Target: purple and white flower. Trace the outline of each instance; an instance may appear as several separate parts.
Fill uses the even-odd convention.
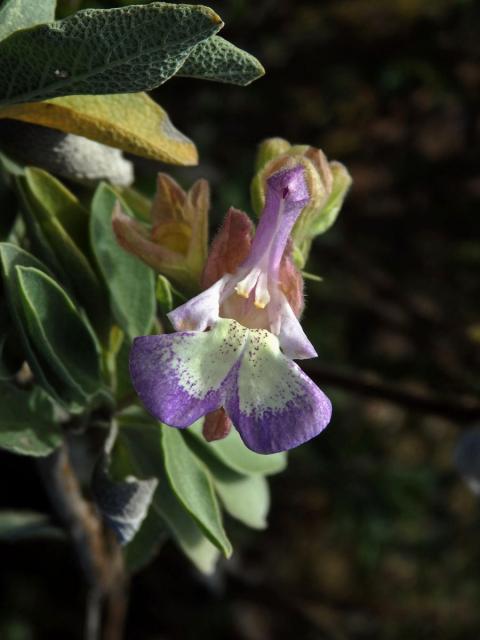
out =
[[[225,273],[205,291],[168,315],[177,333],[139,337],[134,342],[130,357],[130,371],[134,387],[150,413],[170,427],[186,428],[201,417],[223,408],[248,448],[260,453],[271,453],[290,449],[318,435],[329,423],[331,416],[331,402],[292,360],[316,357],[316,352],[303,331],[296,315],[300,310],[288,296],[288,287],[282,280],[289,274],[284,257],[292,227],[309,199],[303,168],[298,166],[274,174],[269,178],[265,207],[248,255],[232,273]]]

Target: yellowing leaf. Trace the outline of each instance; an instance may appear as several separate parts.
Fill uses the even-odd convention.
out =
[[[195,145],[172,125],[167,113],[145,93],[108,95],[83,95],[54,98],[41,102],[18,104],[0,108],[0,118],[11,118],[60,130],[64,132],[76,134],[137,155],[172,164],[187,165],[197,164],[198,157]]]

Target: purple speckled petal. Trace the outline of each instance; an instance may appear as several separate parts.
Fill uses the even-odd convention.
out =
[[[183,332],[165,335],[146,336],[135,339],[130,354],[130,372],[133,385],[147,410],[158,419],[168,425],[182,428],[190,425],[200,417],[217,409],[224,404],[224,399],[231,385],[235,381],[237,369],[249,331],[234,321],[221,320],[210,332]]]
[[[233,320],[220,319],[211,331],[205,332],[187,332],[137,338],[134,342],[130,356],[130,371],[133,385],[148,411],[159,420],[170,426],[185,428],[202,416],[223,406],[247,446],[258,453],[272,453],[290,449],[318,435],[331,419],[331,404],[327,397],[302,371],[299,367],[282,353],[277,337],[266,330],[248,329]]]
[[[325,395],[304,373],[296,364],[282,354],[277,337],[265,330],[250,330],[248,341],[244,348],[241,363],[235,372],[236,384],[231,383],[225,407],[235,427],[239,432],[246,446],[258,453],[267,454],[291,449],[309,440],[319,434],[329,423],[332,410],[330,401]]]

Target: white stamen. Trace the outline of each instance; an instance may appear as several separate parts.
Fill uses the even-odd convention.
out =
[[[235,290],[237,294],[247,299],[255,286],[260,275],[262,269],[255,267],[235,286]]]
[[[263,270],[259,276],[256,286],[255,293],[255,306],[260,309],[264,309],[270,301],[270,294],[268,288],[268,276]]]

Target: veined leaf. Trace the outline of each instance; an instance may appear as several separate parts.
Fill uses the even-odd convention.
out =
[[[265,70],[261,64],[255,57],[239,48],[223,38],[214,35],[196,45],[188,56],[186,60],[176,74],[178,76],[190,77],[235,84],[245,86],[257,79],[265,74]]]
[[[37,352],[48,362],[51,368],[64,383],[71,403],[80,407],[91,406],[98,402],[104,391],[101,375],[100,358],[100,349],[94,334],[84,318],[79,313],[63,289],[51,278],[40,270],[31,267],[15,266],[20,301],[22,306],[25,326],[29,339]]]
[[[60,130],[64,132],[83,136],[90,139],[137,155],[172,164],[193,165],[199,161],[195,145],[185,136],[174,127],[165,111],[145,93],[113,94],[111,95],[81,95],[61,97],[39,102],[19,104],[0,108],[0,118],[11,118]]]
[[[134,465],[135,474],[139,477],[148,477],[154,475],[158,478],[159,483],[153,498],[150,514],[145,522],[149,520],[151,514],[155,514],[166,526],[176,543],[197,568],[204,573],[211,573],[214,569],[219,553],[218,549],[206,538],[195,521],[178,500],[171,488],[165,472],[163,458],[160,425],[150,420],[138,420],[136,416],[126,416],[119,419],[120,428],[117,443],[126,447]]]
[[[231,555],[232,548],[223,527],[220,510],[216,499],[211,479],[203,466],[195,456],[184,440],[182,434],[174,428],[162,427],[162,440],[166,473],[172,489],[184,507],[195,519],[209,538],[227,557]]]
[[[55,19],[56,0],[3,0],[0,10],[0,40],[4,39],[13,32],[40,24],[52,21]]]
[[[278,473],[285,469],[287,462],[287,457],[285,453],[278,453],[267,455],[260,455],[248,449],[242,442],[240,437],[236,431],[232,429],[230,434],[226,438],[208,443],[208,450],[229,468],[241,474],[251,474],[270,475]],[[191,435],[196,438],[204,442],[202,431],[203,421],[199,421],[188,428],[187,436]]]
[[[93,251],[110,294],[110,306],[117,323],[125,332],[130,339],[148,333],[152,325],[155,313],[155,282],[153,270],[137,258],[128,253],[119,246],[112,228],[112,213],[116,202],[119,198],[115,191],[106,184],[102,184],[98,187],[92,202],[90,226],[90,235]],[[121,206],[128,211],[123,201]]]
[[[59,426],[55,423],[53,406],[48,396],[37,388],[31,391],[23,391],[3,382],[0,386],[0,404],[2,408],[0,415],[0,447],[16,454],[26,455],[39,457],[47,455],[60,445],[62,436]]]
[[[112,9],[86,9],[59,21],[18,31],[0,42],[0,105],[42,100],[63,95],[128,93],[154,89],[174,75],[195,45],[217,32],[224,24],[213,10],[200,5],[188,5],[153,2],[147,5],[136,5]]]

